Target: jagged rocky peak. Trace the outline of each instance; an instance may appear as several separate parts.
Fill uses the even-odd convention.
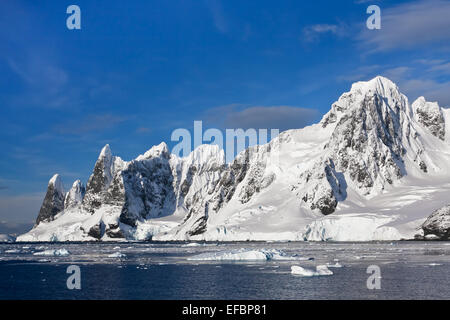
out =
[[[335,124],[345,112],[349,110],[349,109],[358,108],[365,99],[375,96],[383,97],[386,104],[391,105],[395,105],[396,102],[400,102],[403,108],[406,108],[408,104],[407,99],[403,94],[401,94],[397,85],[387,78],[380,76],[378,76],[368,81],[362,81],[353,83],[350,91],[343,94],[340,97],[332,106],[329,112],[325,114],[321,122],[321,123],[324,128],[331,124]]]
[[[93,172],[88,181],[86,188],[86,193],[83,199],[83,205],[86,210],[93,212],[96,208],[100,207],[103,202],[104,204],[105,195],[114,179],[117,172],[121,170],[125,163],[118,157],[112,156],[111,150],[108,144],[103,147],[95,164]]]
[[[35,225],[37,225],[42,222],[48,222],[54,220],[54,217],[60,212],[64,210],[64,202],[65,194],[63,185],[59,174],[55,174],[50,180],[47,188],[47,192],[42,205],[39,212]]]
[[[64,205],[65,209],[76,207],[80,205],[81,204],[85,194],[85,188],[81,181],[77,180],[73,183],[72,187],[66,195]]]
[[[140,161],[156,157],[163,157],[168,159],[170,156],[170,152],[168,147],[166,143],[162,142],[158,145],[154,146],[149,150],[142,155],[138,156],[135,160]]]
[[[419,155],[422,150],[419,142],[414,141],[410,118],[410,110],[407,98],[399,92],[398,87],[388,79],[380,76],[366,82],[358,82],[352,85],[350,92],[344,93],[322,120],[322,128],[333,124],[331,137],[325,147],[325,153],[310,171],[305,173],[301,178],[307,180],[309,184],[307,191],[301,198],[310,205],[311,209],[319,209],[324,215],[334,212],[338,201],[345,193],[341,186],[349,184],[358,192],[364,196],[383,190],[386,186],[403,177],[406,173],[404,157],[408,150],[415,154],[418,164],[422,163]]]
[[[426,219],[422,226],[422,230],[424,231],[424,236],[433,235],[437,237],[442,240],[450,240],[450,205],[447,205],[435,211]]]
[[[49,181],[48,186],[53,186],[55,189],[57,191],[63,194],[64,194],[64,189],[63,185],[62,180],[59,174],[55,174]]]
[[[190,153],[186,160],[187,164],[196,166],[199,169],[203,167],[211,168],[212,167],[221,166],[225,164],[225,156],[224,151],[220,149],[218,145],[209,145],[205,144],[199,146]]]
[[[442,111],[437,102],[427,102],[423,96],[421,96],[413,102],[412,107],[414,114],[415,119],[435,136],[440,139],[444,141],[445,139],[445,121],[443,116]]]

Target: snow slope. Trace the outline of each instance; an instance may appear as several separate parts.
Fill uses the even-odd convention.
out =
[[[185,158],[180,158],[170,153],[164,143],[154,147],[134,160],[127,162],[113,155],[108,145],[101,152],[85,190],[80,182],[76,182],[67,195],[63,208],[55,216],[51,201],[46,204],[45,220],[40,222],[29,232],[19,237],[17,241],[126,240],[260,240],[361,241],[410,239],[420,232],[421,225],[433,211],[447,204],[450,187],[450,112],[421,97],[411,104],[394,83],[384,77],[377,77],[369,81],[353,83],[351,90],[343,94],[318,124],[300,129],[285,131],[267,144],[252,147],[239,154],[233,162],[227,164],[222,150],[213,145],[202,145]],[[49,182],[48,199],[60,199],[60,191]],[[61,206],[60,200],[54,206]]]

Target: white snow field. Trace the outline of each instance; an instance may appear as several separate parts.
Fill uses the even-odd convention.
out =
[[[349,92],[343,94],[319,123],[300,129],[285,131],[267,144],[251,148],[249,168],[242,180],[233,184],[233,193],[224,201],[223,194],[229,190],[220,185],[230,171],[223,173],[219,170],[208,171],[204,168],[221,168],[228,165],[223,163],[224,152],[216,146],[200,146],[184,159],[173,155],[165,162],[174,173],[178,190],[182,190],[183,181],[190,181],[190,188],[186,194],[177,191],[176,201],[162,205],[159,214],[152,209],[145,218],[137,217],[134,227],[122,222],[121,217],[123,207],[106,202],[91,212],[81,205],[72,206],[59,213],[52,221],[40,223],[27,233],[18,237],[16,241],[92,241],[144,240],[241,241],[253,240],[274,241],[366,241],[411,239],[421,231],[420,226],[434,210],[450,203],[450,111],[422,98],[411,104],[394,83],[384,77],[377,77],[369,81],[355,83]],[[160,157],[168,147],[161,143],[129,163],[111,155],[108,147],[100,156],[116,174],[125,168]],[[251,252],[225,253],[201,259],[241,259],[249,257],[267,259],[267,252]],[[118,226],[124,237],[117,237],[112,233],[101,233],[105,226]],[[189,179],[189,169],[194,163],[198,172]],[[92,230],[99,226],[99,239],[87,231]],[[134,203],[127,211],[138,210]],[[78,200],[76,193],[70,197]],[[105,178],[112,182],[112,175]]]

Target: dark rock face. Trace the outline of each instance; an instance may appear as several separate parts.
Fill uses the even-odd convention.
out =
[[[43,203],[40,209],[35,225],[37,225],[41,222],[47,222],[52,221],[57,214],[64,210],[64,202],[65,196],[61,181],[59,175],[55,175],[49,182],[46,195],[44,199]]]
[[[173,212],[175,208],[176,201],[173,186],[173,177],[171,168],[169,162],[169,154],[165,153],[159,156],[144,160],[137,161],[135,160],[128,164],[127,166],[120,174],[123,185],[116,187],[118,191],[116,196],[112,198],[120,198],[120,194],[124,192],[125,199],[120,218],[121,222],[129,225],[134,226],[138,219],[154,218],[163,216]],[[116,186],[116,178],[112,185]],[[110,187],[111,195],[113,190]]]
[[[103,149],[95,165],[93,172],[88,181],[85,195],[83,199],[83,208],[87,211],[92,213],[107,201],[109,203],[117,203],[119,206],[124,200],[117,188],[120,187],[121,180],[114,176],[114,164],[115,159],[112,155],[108,144]],[[111,192],[108,193],[110,185],[114,178],[116,182],[113,184]]]
[[[424,236],[430,235],[434,235],[443,240],[450,240],[450,205],[447,205],[433,212],[426,220],[423,224],[422,228],[424,232]]]
[[[88,235],[94,238],[99,239],[102,237],[105,232],[105,227],[103,221],[100,221],[100,222],[96,224],[89,229],[87,233]]]
[[[400,106],[388,106],[384,104],[382,98],[377,94],[365,98],[359,107],[344,115],[340,120],[332,136],[328,147],[333,149],[333,159],[338,170],[348,172],[349,176],[358,187],[369,193],[377,179],[390,184],[395,180],[401,178],[405,173],[404,166],[402,158],[406,151],[402,143],[402,125],[400,121]]]
[[[307,171],[300,179],[305,179],[309,187],[306,192],[302,197],[302,199],[305,203],[309,203],[312,210],[319,210],[322,214],[327,215],[333,213],[337,207],[338,201],[344,201],[347,195],[346,192],[347,185],[344,176],[341,172],[337,172],[334,163],[332,159],[328,159],[323,163],[317,164],[311,171]],[[323,167],[323,171],[319,170]]]
[[[418,122],[426,128],[435,136],[440,139],[444,141],[445,139],[445,120],[443,116],[442,111],[437,103],[433,102],[427,102],[424,97],[419,97],[412,105],[412,109],[413,107],[415,117]]]
[[[119,224],[110,224],[106,227],[106,231],[105,232],[108,237],[113,238],[123,238],[125,237],[122,231],[119,226]]]

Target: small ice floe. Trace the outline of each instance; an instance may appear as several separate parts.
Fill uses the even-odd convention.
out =
[[[121,247],[117,246],[112,249],[114,250],[119,250],[120,248]]]
[[[140,265],[136,266],[136,269],[146,270],[149,268],[145,265]]]
[[[316,270],[307,269],[299,266],[291,266],[291,274],[305,277],[320,276],[333,275],[333,273],[331,270],[330,271],[326,265],[318,265],[317,267],[316,265]]]
[[[190,243],[182,245],[182,247],[197,247],[202,246],[202,244],[193,242],[194,243]]]
[[[67,249],[63,248],[59,249],[53,249],[37,252],[33,253],[33,255],[38,256],[66,256],[70,255],[70,253]]]
[[[333,264],[329,263],[328,263],[325,265],[329,268],[342,268],[343,266],[338,262],[337,262]]]
[[[431,263],[427,265],[432,266],[439,266],[443,264],[438,263]]]
[[[7,253],[14,254],[22,252],[18,249],[8,249],[10,250],[5,250],[4,253]]]
[[[125,258],[126,256],[126,255],[120,252],[117,252],[113,253],[107,256],[110,258]]]
[[[188,260],[217,261],[251,261],[286,260],[310,260],[306,257],[302,257],[295,255],[288,255],[281,250],[271,249],[237,249],[235,250],[222,251],[214,252],[209,252],[193,256],[188,258]]]

